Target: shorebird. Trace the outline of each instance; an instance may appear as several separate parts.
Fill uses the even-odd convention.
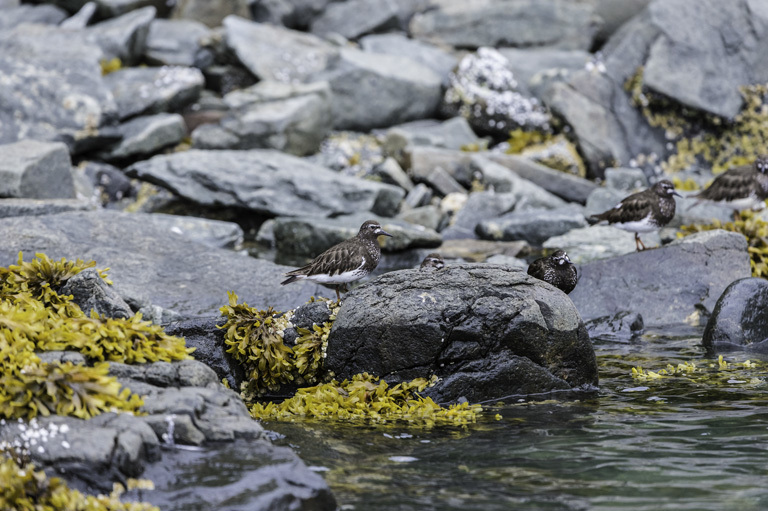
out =
[[[425,257],[420,266],[420,269],[429,269],[433,268],[437,270],[442,269],[445,265],[445,264],[441,255],[437,253],[430,253]]]
[[[738,218],[739,210],[750,209],[758,210],[765,208],[765,200],[768,196],[768,156],[759,156],[752,164],[735,167],[716,177],[712,183],[703,191],[690,197],[699,199],[690,208],[705,200],[718,203],[734,210],[734,217]]]
[[[527,271],[528,274],[538,279],[546,282],[568,294],[574,289],[578,280],[578,276],[576,268],[573,264],[565,251],[558,250],[549,256],[540,258],[531,263]]]

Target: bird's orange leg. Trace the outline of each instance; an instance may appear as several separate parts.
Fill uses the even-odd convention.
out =
[[[635,233],[636,249],[638,251],[646,250],[646,248],[639,236],[639,233]]]

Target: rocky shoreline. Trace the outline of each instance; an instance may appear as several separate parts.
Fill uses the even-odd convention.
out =
[[[679,198],[674,221],[644,241],[659,248],[637,253],[631,234],[608,226],[588,226],[585,219],[665,176],[681,190],[698,189],[730,165],[752,161],[763,149],[768,67],[760,52],[767,39],[768,12],[748,0],[720,3],[689,0],[496,0],[474,4],[444,0],[178,1],[58,1],[27,3],[0,1],[0,268],[44,254],[52,259],[89,260],[109,270],[110,286],[92,269],[72,277],[60,293],[71,294],[83,310],[118,318],[139,314],[196,347],[195,359],[133,365],[111,362],[110,375],[145,399],[142,415],[109,412],[87,420],[58,416],[2,423],[0,442],[26,442],[32,461],[86,492],[108,492],[113,484],[156,470],[173,445],[201,447],[211,454],[246,444],[264,455],[264,492],[248,496],[245,509],[336,509],[329,486],[287,448],[276,448],[234,390],[248,377],[225,350],[219,312],[231,291],[252,307],[288,312],[305,307],[292,332],[329,322],[331,313],[303,305],[313,296],[334,296],[333,290],[305,281],[282,288],[283,273],[353,234],[364,220],[377,219],[393,237],[382,242],[383,260],[370,279],[345,295],[327,339],[326,368],[342,379],[367,371],[393,384],[437,375],[440,381],[423,393],[441,403],[490,401],[512,396],[565,396],[592,392],[600,384],[590,337],[626,341],[648,326],[686,325],[703,329],[703,345],[714,354],[735,350],[764,354],[768,328],[761,314],[765,300],[764,280],[756,277],[764,251],[758,234],[766,214],[747,219],[758,227],[706,230],[678,239],[679,227],[730,221],[730,209]],[[532,258],[562,248],[578,266],[580,280],[570,296],[524,273]],[[53,351],[40,355],[44,363],[89,364],[81,353]],[[424,256],[437,250],[448,265],[435,273],[416,270]],[[234,483],[231,497],[244,494]]]

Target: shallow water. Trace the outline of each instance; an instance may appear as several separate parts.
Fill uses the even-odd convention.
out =
[[[282,435],[276,443],[290,446],[314,469],[325,477],[343,510],[371,511],[478,510],[646,510],[747,511],[768,509],[768,407],[767,364],[759,361],[755,367],[744,367],[745,356],[727,356],[728,367],[722,369],[716,359],[707,357],[700,345],[701,332],[687,327],[650,332],[630,342],[594,341],[600,367],[600,392],[578,401],[528,401],[512,399],[502,405],[488,406],[478,423],[467,427],[420,428],[401,424],[363,425],[315,423],[264,423],[267,428]],[[216,456],[216,484],[233,486],[246,482],[257,461],[248,459],[247,449],[238,449],[238,456]],[[184,486],[209,485],[212,475],[204,459],[186,458]],[[694,372],[661,378],[640,379],[632,377],[632,366],[654,371],[688,362],[696,364]],[[160,503],[168,490],[161,482],[152,501]]]

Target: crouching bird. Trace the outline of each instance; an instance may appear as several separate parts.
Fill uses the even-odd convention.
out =
[[[561,250],[557,250],[549,256],[540,258],[531,263],[528,268],[527,273],[532,276],[538,279],[546,282],[568,294],[575,288],[578,280],[578,274],[576,268],[573,264],[565,251]]]
[[[299,280],[307,279],[322,284],[334,285],[337,297],[340,302],[340,288],[346,289],[346,285],[368,276],[378,265],[381,255],[381,250],[378,240],[378,236],[393,236],[382,229],[378,221],[368,220],[362,224],[357,235],[338,244],[321,253],[305,266],[289,272],[285,274],[288,278],[280,284],[286,285]]]
[[[587,218],[588,223],[593,224],[606,223],[623,230],[635,233],[635,239],[637,252],[646,249],[638,234],[655,231],[668,224],[675,216],[676,204],[673,196],[681,196],[675,189],[673,183],[668,180],[660,180],[647,190],[633,194],[625,198],[613,208],[604,212]]]

